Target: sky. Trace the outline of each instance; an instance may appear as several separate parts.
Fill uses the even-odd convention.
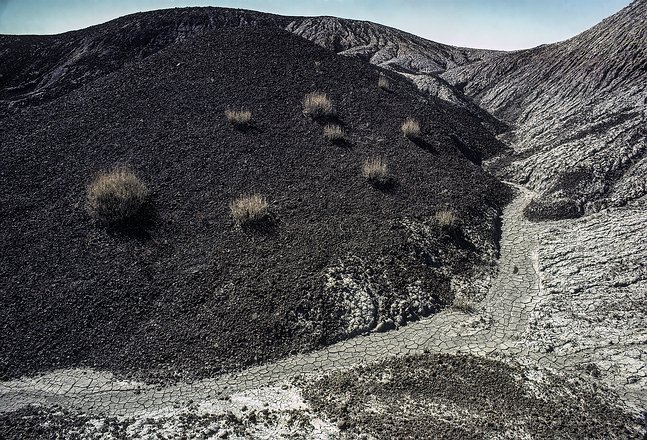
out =
[[[217,6],[241,8],[286,15],[310,16],[325,15],[372,21],[394,27],[434,41],[459,46],[508,50],[521,49],[568,39],[628,5],[632,0],[192,0],[0,0],[0,34],[53,34],[82,28],[135,12],[166,8],[190,6]]]

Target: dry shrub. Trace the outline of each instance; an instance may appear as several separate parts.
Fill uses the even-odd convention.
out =
[[[370,182],[374,184],[383,185],[388,183],[389,181],[388,167],[386,162],[383,158],[377,157],[367,159],[363,164],[362,169],[362,175]]]
[[[388,78],[384,74],[380,74],[378,81],[378,87],[383,90],[387,91],[391,90],[390,86],[390,82]]]
[[[243,109],[237,110],[228,109],[224,111],[227,119],[234,127],[241,128],[247,127],[251,121],[252,115],[251,111]]]
[[[319,92],[313,92],[305,95],[303,102],[303,112],[304,114],[313,118],[322,118],[334,116],[335,112],[332,103],[325,93]]]
[[[462,312],[468,314],[472,314],[476,312],[477,308],[475,303],[469,299],[463,296],[456,296],[453,301],[452,306],[454,309]]]
[[[241,226],[247,226],[259,223],[267,218],[268,212],[268,203],[265,197],[257,194],[250,195],[243,195],[231,202],[229,206],[232,215],[237,224]]]
[[[458,217],[456,213],[452,210],[448,209],[442,209],[444,210],[436,211],[435,218],[438,224],[444,229],[451,230],[455,229],[458,225]]]
[[[336,124],[328,124],[324,126],[323,132],[324,136],[327,140],[333,141],[333,142],[342,140],[344,137],[344,133],[342,127]]]
[[[145,202],[148,195],[148,190],[145,184],[137,177],[133,171],[126,167],[117,167],[110,171],[101,173],[88,187],[87,194],[88,209],[91,215],[101,221],[111,223],[122,221],[136,214]]]
[[[405,137],[411,139],[415,139],[419,138],[421,134],[421,130],[419,122],[413,118],[408,118],[401,124],[401,131]]]

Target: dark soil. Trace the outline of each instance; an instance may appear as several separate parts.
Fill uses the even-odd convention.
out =
[[[407,285],[423,286],[431,298],[426,307],[433,311],[452,300],[448,280],[437,267],[451,261],[451,271],[469,271],[485,259],[482,243],[492,245],[496,236],[494,222],[485,218],[488,208],[499,210],[508,196],[508,189],[455,149],[450,135],[460,138],[464,150],[486,159],[502,147],[471,114],[446,103],[421,96],[409,82],[392,80],[392,94],[377,88],[378,70],[363,62],[339,56],[284,31],[262,27],[217,31],[170,46],[39,107],[27,107],[1,121],[0,132],[0,195],[3,205],[1,216],[0,380],[62,367],[96,367],[153,381],[200,377],[319,347],[346,336],[337,331],[334,307],[326,297],[322,279],[325,269],[351,255],[358,256],[375,275],[385,292],[406,292]],[[128,225],[107,228],[93,222],[85,210],[85,188],[96,173],[120,163],[132,167],[148,185],[153,194],[145,211]],[[405,218],[428,223],[437,210],[449,206],[458,212],[462,227],[478,245],[460,242],[445,250],[445,257],[432,259],[417,248],[400,222]],[[322,127],[301,114],[301,100],[306,93],[319,90],[328,93],[349,138],[345,145],[333,145],[322,137]],[[239,230],[230,217],[227,204],[238,195],[253,192],[267,195],[276,224],[263,230]],[[397,184],[386,191],[372,187],[361,175],[362,160],[377,155],[385,157]],[[225,108],[243,106],[253,111],[253,128],[243,132],[232,129],[223,114]],[[406,116],[418,117],[427,135],[417,145],[403,138],[398,128]]]
[[[82,415],[71,412],[63,408],[56,407],[46,408],[34,406],[29,406],[16,411],[0,414],[0,432],[5,440],[20,440],[24,439],[37,440],[64,439],[71,440],[80,440],[88,437],[84,435],[85,427],[90,425],[91,416]],[[126,438],[127,423],[112,418],[106,419],[101,434],[109,438]]]
[[[93,416],[83,413],[74,412],[58,406],[48,407],[28,406],[15,411],[0,414],[0,431],[3,440],[49,440],[53,439],[80,440],[99,438],[114,439],[141,438],[138,434],[133,432],[133,426],[142,430],[148,430],[148,438],[153,438],[152,432],[159,431],[154,438],[168,438],[168,427],[164,424],[168,421],[163,418],[148,418],[143,422],[133,417],[115,417]],[[212,426],[220,424],[225,424],[242,439],[246,432],[245,420],[237,417],[232,413],[219,414],[197,415],[190,406],[178,416],[177,430],[199,432],[202,438],[216,438],[217,432]],[[179,435],[176,438],[196,438],[195,436]],[[268,420],[258,420],[259,424]]]
[[[395,359],[343,373],[335,373],[307,386],[304,395],[316,410],[322,411],[345,428],[348,434],[368,433],[378,439],[478,439],[498,437],[506,433],[505,438],[525,438],[524,432],[534,439],[641,439],[641,422],[633,415],[624,413],[598,396],[607,394],[546,375],[541,383],[533,383],[525,377],[524,370],[496,361],[470,356],[436,355],[424,355]]]

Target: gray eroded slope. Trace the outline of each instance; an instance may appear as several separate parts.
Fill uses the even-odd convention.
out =
[[[496,58],[505,52],[457,47],[434,42],[406,32],[371,22],[345,19],[334,17],[309,17],[295,19],[285,28],[293,33],[344,56],[358,57],[377,66],[402,74],[414,83],[421,90],[469,110],[480,117],[495,131],[499,131],[503,128],[495,119],[476,105],[459,90],[439,75],[450,69],[480,61]]]
[[[620,206],[647,193],[647,148],[645,140],[645,113],[647,68],[647,1],[637,0],[626,8],[587,31],[567,41],[512,53],[458,67],[444,73],[443,77],[460,88],[478,104],[514,128],[507,139],[515,148],[516,156],[500,164],[506,176],[542,193],[541,199],[530,208],[529,213],[538,218],[555,218],[574,217],[599,210],[602,206]]]

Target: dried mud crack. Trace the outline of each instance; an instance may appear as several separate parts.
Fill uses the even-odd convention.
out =
[[[117,379],[111,373],[84,369],[62,370],[0,383],[0,430],[10,438],[23,438],[26,433],[36,438],[47,438],[52,432],[63,433],[71,438],[88,438],[100,432],[105,438],[146,437],[165,432],[191,434],[199,437],[262,438],[293,435],[302,438],[389,438],[406,434],[410,438],[423,438],[433,428],[444,438],[480,438],[487,433],[504,433],[510,438],[573,438],[640,438],[645,428],[639,417],[644,410],[644,396],[630,393],[623,395],[623,386],[610,387],[585,374],[587,364],[577,353],[563,354],[537,349],[524,337],[541,294],[538,254],[543,223],[534,224],[523,218],[523,210],[534,194],[517,185],[518,197],[504,209],[499,271],[486,298],[469,313],[451,309],[390,332],[360,336],[311,353],[294,356],[232,374],[165,387]]]

